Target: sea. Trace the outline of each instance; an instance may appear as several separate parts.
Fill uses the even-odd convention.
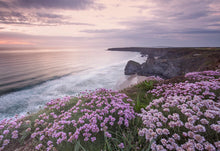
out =
[[[109,51],[102,49],[28,49],[24,50],[0,50],[0,120],[6,118],[10,118],[16,115],[24,115],[28,113],[32,113],[37,111],[41,108],[48,102],[53,99],[61,98],[67,96],[77,96],[80,92],[88,90],[94,90],[98,88],[104,88],[117,90],[117,86],[128,78],[128,76],[124,75],[124,69],[128,60],[133,60],[142,63],[147,60],[137,52],[131,52]]]

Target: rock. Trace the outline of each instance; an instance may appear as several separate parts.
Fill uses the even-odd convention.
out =
[[[149,48],[122,48],[119,50],[128,51],[136,51],[141,52],[142,55],[148,55],[148,58],[146,62],[140,65],[139,64],[135,62],[129,61],[125,69],[125,75],[129,75],[137,73],[138,75],[145,76],[159,76],[165,79],[168,79],[177,76],[181,76],[189,72],[197,71],[214,70],[219,69],[220,71],[220,52],[218,49],[214,48],[211,50],[192,48],[165,48],[161,49]]]
[[[154,59],[156,60],[149,60],[141,65],[141,70],[138,74],[143,76],[147,76],[156,75],[166,79],[169,78],[176,76],[181,75],[181,73],[180,69],[178,65],[178,62],[172,61],[167,60],[167,59],[160,60]]]
[[[130,75],[135,74],[139,72],[140,72],[141,68],[141,65],[138,63],[134,61],[130,60],[130,62],[129,60],[126,66],[124,72],[125,70],[125,75]]]

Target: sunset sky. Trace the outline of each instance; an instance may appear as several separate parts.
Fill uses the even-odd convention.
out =
[[[220,0],[122,0],[35,0],[0,0],[0,47],[74,47],[78,48],[85,47],[99,47],[106,48],[110,47],[137,46],[202,46],[220,46]]]

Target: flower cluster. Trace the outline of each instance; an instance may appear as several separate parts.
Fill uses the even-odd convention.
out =
[[[218,92],[220,87],[220,73],[213,71],[204,71],[206,72],[190,73],[186,74],[186,78],[191,78],[198,81],[191,83],[188,81],[178,83],[170,84],[163,84],[162,86],[158,86],[154,89],[148,92],[161,97],[152,101],[139,115],[141,117],[143,124],[143,128],[139,130],[139,135],[144,137],[149,142],[153,142],[151,146],[151,150],[180,150],[178,151],[187,150],[220,150],[220,143],[219,139],[220,133],[220,103],[219,96]]]
[[[159,85],[154,89],[148,92],[158,97],[163,96],[163,97],[174,96],[192,96],[197,95],[201,97],[202,98],[215,100],[219,100],[220,99],[219,96],[214,93],[216,91],[220,89],[220,72],[212,71],[214,72],[208,71],[203,71],[205,72],[200,72],[196,73],[196,72],[186,74],[186,78],[193,79],[198,79],[201,81],[197,81],[193,83],[192,83],[188,81],[177,83],[172,83]]]
[[[214,79],[220,77],[220,72],[216,71],[214,71],[210,70],[210,71],[194,72],[192,72],[185,74],[185,77],[189,79],[196,80],[200,80],[198,81],[203,80],[207,80]]]
[[[19,119],[17,115],[13,118],[9,119],[5,119],[1,121],[0,122],[0,151],[4,149],[9,143],[13,142],[18,139],[20,135],[19,136],[19,132],[18,130],[23,126],[21,125],[25,125],[25,127],[27,127],[29,126],[25,124],[22,119],[24,119],[24,116],[21,116]]]
[[[45,108],[45,112],[39,115],[32,123],[33,127],[27,127],[25,131],[31,133],[31,138],[36,140],[37,144],[35,147],[36,150],[53,150],[53,148],[57,148],[60,144],[73,143],[78,140],[88,141],[92,142],[96,141],[98,135],[102,135],[105,137],[112,137],[111,131],[118,127],[129,127],[129,121],[135,118],[135,113],[131,104],[132,100],[128,98],[125,94],[111,91],[112,90],[101,89],[89,93],[85,93],[76,100],[72,100],[69,96],[62,99],[53,100],[47,104]],[[4,139],[6,135],[10,134],[12,139],[16,139],[18,136],[18,131],[16,130],[11,132],[11,129],[19,124],[31,124],[28,120],[22,123],[17,123],[17,121],[13,121],[14,126],[8,126],[6,130],[3,131],[2,135],[0,135],[0,144],[2,149],[10,143],[10,139]],[[4,126],[6,123],[0,125],[1,130],[5,129]],[[119,144],[120,148],[123,146]]]

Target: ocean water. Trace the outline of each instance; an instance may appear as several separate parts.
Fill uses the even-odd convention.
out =
[[[141,57],[140,53],[134,52],[122,52],[101,50],[76,50],[70,49],[64,50],[46,50],[4,51],[0,51],[0,120],[6,118],[12,117],[17,114],[19,115],[35,112],[45,105],[44,104],[52,99],[68,96],[73,96],[78,94],[79,92],[87,90],[93,90],[97,88],[101,88],[116,89],[117,84],[125,80],[124,69],[128,60],[134,60],[141,63],[145,61],[146,58]]]

